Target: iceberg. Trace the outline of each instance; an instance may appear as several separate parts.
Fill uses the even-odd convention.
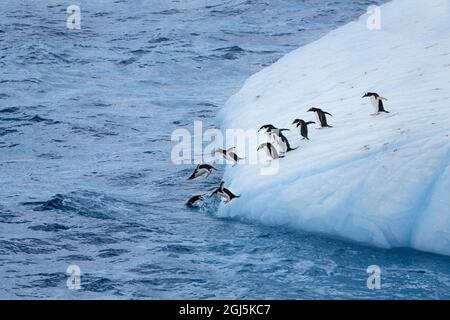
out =
[[[249,78],[239,92],[229,99],[219,116],[223,128],[257,129],[267,123],[292,130],[286,134],[292,145],[299,148],[280,160],[280,169],[277,175],[261,175],[257,165],[241,165],[226,168],[223,181],[242,198],[228,204],[220,204],[218,216],[241,218],[275,226],[283,226],[385,248],[404,247],[450,256],[450,0],[395,0],[380,7],[380,29],[368,28],[369,13],[313,42],[288,54],[275,63]],[[305,112],[312,106],[317,106],[333,114],[330,123],[333,127],[321,130],[310,127],[309,141],[303,140],[291,122],[297,118],[315,121],[313,114]],[[384,103],[389,113],[371,117],[373,110],[370,100],[361,98],[367,91],[376,92],[389,99]]]

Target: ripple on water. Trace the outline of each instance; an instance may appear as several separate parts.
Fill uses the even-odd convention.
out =
[[[9,240],[0,240],[0,255],[7,255],[13,253],[18,254],[22,253],[29,254],[46,254],[51,253],[57,251],[57,248],[53,245],[43,240],[34,238],[12,238]]]
[[[138,205],[120,199],[95,192],[83,191],[78,192],[73,192],[66,194],[57,194],[48,200],[44,201],[25,202],[21,203],[23,206],[32,207],[34,211],[53,211],[61,213],[67,213],[79,215],[85,217],[106,220],[113,220],[127,212],[132,212],[132,207]]]

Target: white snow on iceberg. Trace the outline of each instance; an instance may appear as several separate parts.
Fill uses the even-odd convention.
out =
[[[247,218],[271,225],[282,225],[384,247],[411,247],[421,250],[450,255],[450,4],[448,0],[423,1],[419,0],[395,0],[381,7],[381,30],[370,30],[366,26],[367,15],[330,33],[321,39],[290,53],[271,66],[249,78],[242,89],[230,99],[221,114],[224,128],[256,129],[267,123],[292,129],[287,135],[292,145],[301,147],[281,160],[279,174],[271,176],[260,175],[258,166],[244,165],[227,168],[224,179],[233,192],[243,195],[240,199],[219,208],[219,215]],[[305,111],[311,106],[317,106],[333,114],[330,123],[335,128],[319,130],[310,127],[310,141],[302,141],[297,131],[290,125],[296,117],[314,121],[314,115]],[[373,110],[369,100],[360,98],[367,91],[377,92],[389,99],[385,105],[390,114],[370,116]]]

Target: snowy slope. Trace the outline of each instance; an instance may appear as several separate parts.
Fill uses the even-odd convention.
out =
[[[251,77],[240,91],[230,99],[221,114],[224,128],[257,128],[266,123],[293,129],[287,135],[292,145],[301,147],[280,161],[280,173],[272,176],[261,176],[257,165],[242,165],[227,169],[223,181],[242,198],[219,208],[219,215],[245,218],[271,225],[282,225],[384,247],[410,247],[426,251],[450,255],[450,2],[446,0],[421,1],[417,0],[395,0],[381,7],[382,29],[370,31],[366,26],[367,15],[330,33],[321,39],[287,55],[276,63]],[[320,130],[310,127],[310,141],[302,141],[291,123],[296,118],[315,121],[314,115],[305,111],[311,106],[317,106],[333,114],[330,123],[335,128]],[[366,91],[374,91],[389,99],[385,105],[390,114],[373,117],[370,100],[361,98]]]

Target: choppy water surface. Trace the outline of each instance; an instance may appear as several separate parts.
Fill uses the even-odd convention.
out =
[[[193,120],[202,120],[205,128],[218,126],[215,116],[229,96],[238,90],[246,78],[290,51],[357,17],[374,1],[329,0],[219,1],[214,0],[166,1],[79,1],[82,10],[81,31],[66,30],[67,3],[60,1],[3,1],[0,6],[0,201],[0,298],[265,298],[288,299],[317,298],[450,298],[450,258],[402,250],[387,251],[374,249],[284,229],[267,227],[248,222],[216,218],[214,203],[197,212],[185,208],[184,202],[192,194],[210,189],[220,181],[220,173],[210,179],[192,183],[185,181],[193,167],[172,165],[170,133],[180,127],[192,128]],[[382,289],[374,292],[366,288],[366,267],[373,264],[382,266]],[[82,290],[67,290],[65,269],[72,263],[81,267]]]

